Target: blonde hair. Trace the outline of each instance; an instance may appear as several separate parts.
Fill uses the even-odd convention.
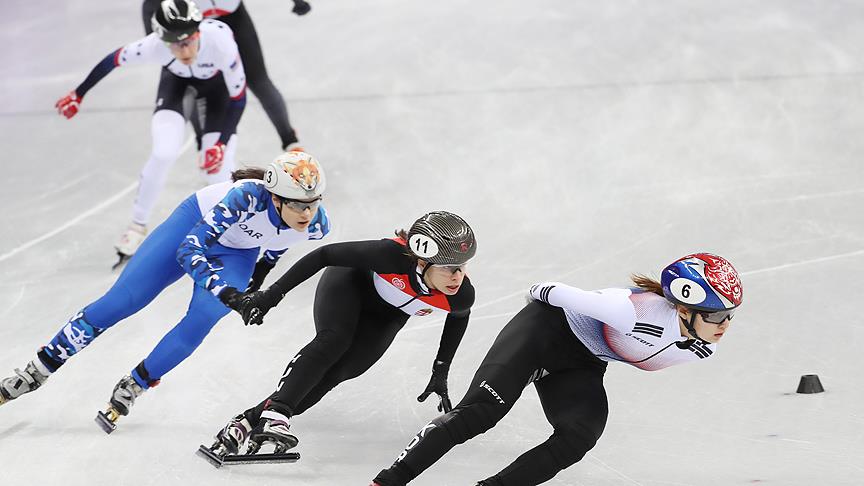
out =
[[[638,287],[646,291],[652,292],[658,295],[665,297],[662,287],[661,283],[655,279],[642,274],[632,274],[631,277],[632,282]]]

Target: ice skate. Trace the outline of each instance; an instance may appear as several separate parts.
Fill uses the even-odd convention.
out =
[[[145,389],[138,384],[130,375],[125,376],[115,385],[109,405],[105,412],[98,412],[95,421],[108,435],[116,429],[116,423],[120,416],[128,415],[130,409],[134,403],[136,398],[140,396],[144,393]]]
[[[290,453],[278,452],[270,454],[256,454],[261,445],[256,445],[253,452],[248,452],[244,454],[239,454],[240,449],[252,430],[252,426],[242,413],[232,419],[216,436],[216,440],[210,448],[200,445],[197,454],[205,459],[218,469],[227,464],[289,463],[298,461],[301,456],[297,453]]]
[[[247,454],[256,454],[264,444],[274,444],[274,454],[280,454],[296,446],[299,441],[295,436],[289,433],[290,424],[287,416],[279,412],[272,410],[265,410],[262,414],[259,422],[252,430],[250,434],[247,449]]]
[[[0,405],[17,398],[22,395],[33,391],[40,387],[48,378],[52,372],[37,358],[27,363],[23,371],[17,368],[14,371],[15,375],[0,380]]]
[[[145,225],[135,223],[131,223],[119,239],[115,246],[119,260],[112,266],[112,270],[121,266],[132,257],[147,235],[147,229]]]

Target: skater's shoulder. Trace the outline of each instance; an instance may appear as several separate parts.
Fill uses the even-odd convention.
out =
[[[220,43],[236,44],[233,31],[226,23],[215,19],[206,19],[201,22],[199,27],[202,37],[215,39]]]

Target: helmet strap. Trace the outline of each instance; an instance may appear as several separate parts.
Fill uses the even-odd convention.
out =
[[[695,311],[691,310],[691,315],[689,320],[684,319],[679,317],[690,335],[695,339],[703,343],[709,343],[697,335],[694,324],[697,314]]]

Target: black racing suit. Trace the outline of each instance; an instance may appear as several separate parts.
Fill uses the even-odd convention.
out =
[[[268,291],[276,290],[283,295],[327,266],[318,284],[314,302],[315,338],[299,351],[289,363],[276,391],[259,405],[244,412],[254,427],[265,407],[276,404],[279,411],[296,416],[314,405],[337,384],[360,375],[370,368],[383,354],[411,315],[426,315],[434,312],[447,314],[435,362],[451,363],[466,329],[475,294],[467,275],[456,295],[449,296],[425,286],[416,259],[410,256],[402,239],[385,239],[329,244],[314,250],[296,262]]]
[[[464,398],[452,411],[437,418],[421,430],[391,467],[380,472],[374,481],[383,486],[402,486],[419,475],[455,446],[494,427],[512,407],[528,383],[534,381],[544,412],[555,431],[546,441],[523,454],[507,467],[481,484],[492,486],[527,486],[541,484],[581,459],[595,444],[604,430],[608,413],[608,404],[603,382],[606,363],[593,355],[571,331],[562,309],[540,302],[532,302],[520,311],[501,331],[478,369]]]

